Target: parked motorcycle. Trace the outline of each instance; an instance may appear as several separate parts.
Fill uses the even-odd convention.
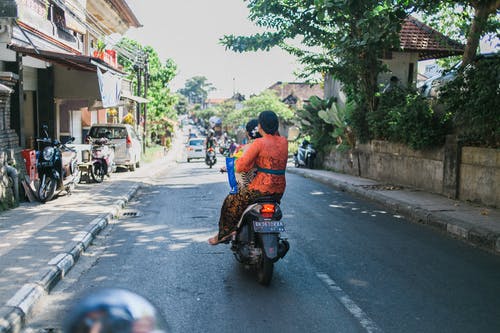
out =
[[[284,223],[281,221],[282,213],[278,202],[271,197],[264,197],[259,199],[254,203],[247,207],[240,220],[237,226],[237,233],[233,237],[231,241],[232,245],[231,248],[237,261],[245,265],[252,267],[256,270],[258,282],[263,285],[269,285],[272,278],[274,267],[274,263],[285,256],[289,249],[289,241],[280,237],[280,233],[285,231]]]
[[[303,166],[307,167],[311,169],[314,167],[314,161],[316,157],[316,151],[313,146],[309,141],[305,140],[303,140],[303,141],[299,147],[297,152],[294,153],[294,161],[295,167],[299,167]]]
[[[69,195],[74,187],[80,180],[80,172],[77,163],[77,154],[75,150],[66,146],[66,144],[73,142],[75,138],[71,137],[67,142],[62,143],[57,140],[52,140],[49,136],[47,130],[47,126],[43,126],[44,137],[37,139],[39,146],[37,162],[37,169],[40,181],[37,190],[38,200],[43,203],[52,199],[56,191],[66,191]]]
[[[91,150],[92,158],[90,170],[91,176],[94,181],[98,183],[102,182],[105,176],[110,177],[111,173],[116,171],[116,166],[114,162],[114,146],[109,144],[109,140],[106,138],[100,138],[92,140],[92,148]]]
[[[207,149],[206,153],[205,162],[210,168],[217,163],[216,152],[214,148],[212,147],[211,147]]]

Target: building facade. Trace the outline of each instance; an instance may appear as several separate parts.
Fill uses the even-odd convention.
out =
[[[42,125],[48,125],[49,135],[62,141],[71,136],[75,137],[77,143],[84,141],[85,131],[92,123],[107,122],[109,110],[123,108],[126,104],[119,99],[124,74],[118,66],[116,50],[106,49],[103,43],[111,34],[123,35],[129,28],[141,26],[125,0],[5,0],[0,3],[0,84],[10,89],[0,92],[0,154],[17,157],[17,169],[22,172],[24,165],[19,153],[23,148],[35,149],[35,138],[39,137]],[[115,87],[117,99],[113,101],[103,100],[104,92],[110,85]],[[4,165],[10,158],[5,158],[0,160]],[[0,202],[3,194],[0,188]]]

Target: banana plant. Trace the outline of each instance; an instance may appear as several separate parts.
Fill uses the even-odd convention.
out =
[[[336,103],[332,103],[330,107],[319,111],[318,115],[325,123],[330,124],[334,127],[334,131],[329,134],[338,142],[337,148],[343,145],[347,145],[350,149],[355,147],[355,138],[354,133],[352,129],[348,124],[347,120],[350,112],[354,107],[354,103],[350,102],[344,106],[339,105]]]

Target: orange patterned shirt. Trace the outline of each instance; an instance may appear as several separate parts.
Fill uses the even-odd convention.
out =
[[[286,138],[278,135],[273,135],[265,134],[264,137],[256,139],[245,151],[242,157],[238,158],[235,163],[237,172],[246,172],[255,167],[260,168],[269,169],[274,171],[283,172],[286,168],[288,156],[288,143]],[[249,189],[258,191],[265,194],[284,193],[286,184],[285,174],[273,174],[265,172],[258,172],[256,176],[249,185]]]

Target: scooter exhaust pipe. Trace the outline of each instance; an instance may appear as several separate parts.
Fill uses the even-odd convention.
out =
[[[286,240],[280,239],[278,247],[278,255],[280,259],[284,258],[285,254],[286,255],[290,248],[289,242]]]

